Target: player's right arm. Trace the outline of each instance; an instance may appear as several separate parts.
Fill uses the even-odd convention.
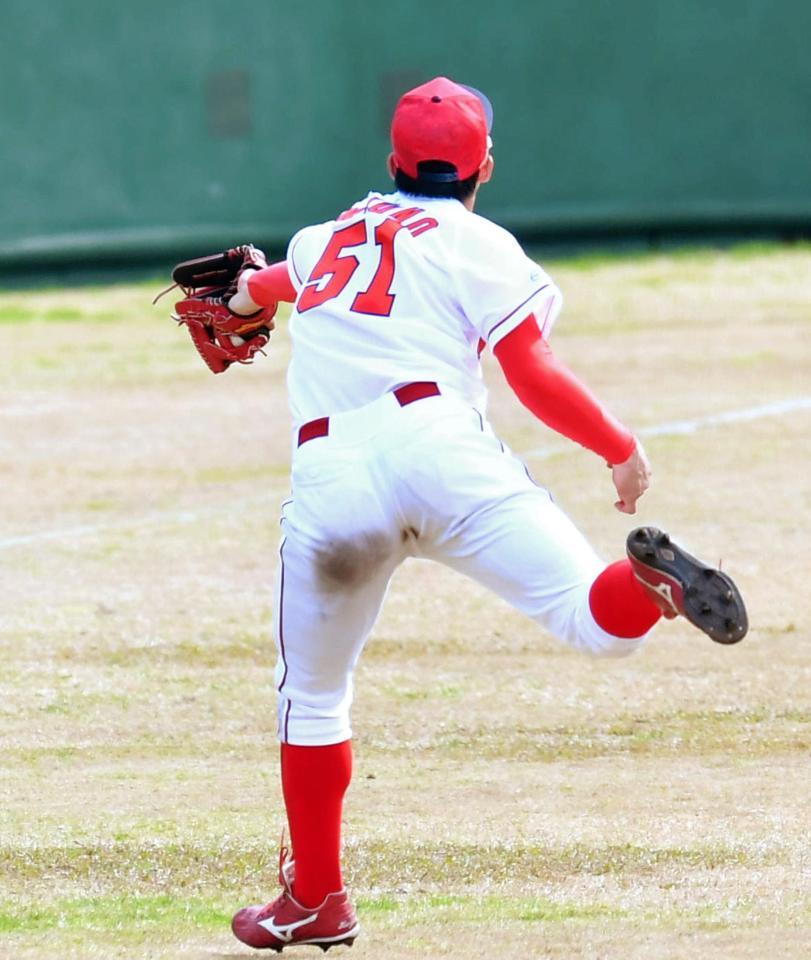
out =
[[[615,505],[619,511],[635,514],[637,501],[649,487],[651,473],[650,466],[641,445],[634,435],[606,410],[592,393],[563,362],[556,357],[541,332],[534,314],[530,314],[495,345],[494,352],[512,389],[527,408],[551,428],[598,454],[611,466],[614,484],[619,498]]]

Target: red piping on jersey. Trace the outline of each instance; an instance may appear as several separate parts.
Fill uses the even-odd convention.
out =
[[[527,408],[551,428],[598,454],[612,465],[624,462],[634,450],[636,443],[634,436],[604,408],[587,387],[555,356],[547,342],[542,337],[534,314],[530,314],[494,347],[494,352],[512,389]]]
[[[263,307],[271,306],[280,301],[295,302],[297,294],[296,290],[290,278],[287,261],[282,261],[271,265],[250,275],[247,282],[248,294],[255,303]]]
[[[504,317],[497,322],[490,330],[487,335],[487,339],[488,341],[496,329],[516,314],[523,307],[539,293],[551,285],[550,283],[547,283],[537,289],[528,297]]]

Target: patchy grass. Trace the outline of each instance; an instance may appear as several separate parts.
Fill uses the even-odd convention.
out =
[[[663,624],[646,649],[626,662],[593,662],[568,650],[476,585],[429,563],[406,563],[398,573],[356,678],[356,774],[346,807],[346,874],[365,926],[352,957],[466,959],[486,953],[523,960],[682,960],[686,955],[726,960],[805,960],[809,938],[807,770],[811,713],[808,590],[807,411],[649,442],[656,474],[635,522],[664,524],[698,554],[723,558],[748,598],[752,631],[739,647],[724,649],[696,637],[685,624]],[[168,316],[169,299],[152,308],[157,283],[0,294],[0,417],[9,454],[1,468],[8,509],[2,538],[40,536],[3,549],[3,616],[0,625],[0,956],[23,960],[245,956],[227,930],[232,909],[274,894],[282,806],[277,772],[270,613],[290,445],[283,381],[289,350],[283,312],[268,356],[253,366],[212,378]],[[811,377],[811,249],[800,245],[581,258],[546,265],[567,296],[556,348],[619,415],[639,427],[806,394]],[[521,409],[488,359],[492,422],[606,557],[619,556],[631,520],[616,513],[606,469],[544,429]]]
[[[0,931],[38,933],[56,928],[89,931],[123,930],[133,934],[151,927],[178,927],[185,930],[226,925],[230,920],[230,914],[222,905],[200,900],[179,900],[170,895],[148,897],[122,896],[67,899],[56,899],[46,906],[15,908],[7,904],[0,904]]]
[[[382,840],[350,842],[347,847],[347,866],[360,889],[414,885],[424,888],[465,887],[474,877],[492,884],[524,885],[534,880],[559,880],[580,875],[630,877],[672,867],[717,870],[729,866],[766,867],[781,861],[780,851],[715,845],[680,848],[649,848],[631,844],[592,847],[581,843],[557,847],[536,843],[504,843],[414,842],[406,844]],[[277,852],[254,838],[249,843],[230,839],[212,845],[159,840],[144,842],[128,836],[122,840],[94,844],[0,849],[0,863],[5,877],[19,884],[46,878],[61,883],[91,882],[96,889],[126,889],[138,894],[169,887],[185,893],[218,890],[240,891],[257,878],[273,874]]]

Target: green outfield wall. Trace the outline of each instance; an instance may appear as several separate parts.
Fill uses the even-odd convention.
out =
[[[370,188],[387,188],[388,118],[400,91],[442,73],[484,89],[494,103],[496,176],[481,196],[481,212],[525,234],[764,228],[800,232],[811,229],[811,4],[808,0],[505,0],[501,3],[345,0],[254,1],[54,0],[44,4],[2,0],[0,81],[0,264],[8,269],[32,260],[93,262],[194,252],[248,239],[278,246],[301,224],[328,218]]]

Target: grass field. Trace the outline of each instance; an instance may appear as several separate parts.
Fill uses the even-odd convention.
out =
[[[626,661],[593,661],[565,649],[494,597],[442,568],[415,562],[401,568],[359,671],[355,712],[356,776],[346,807],[346,869],[364,927],[351,960],[480,957],[585,960],[800,960],[811,955],[811,669],[809,656],[811,481],[811,410],[806,409],[649,438],[655,483],[641,506],[640,522],[660,523],[734,574],[748,599],[752,632],[739,647],[720,648],[679,623],[662,625],[644,651]],[[289,424],[283,387],[289,341],[282,321],[266,361],[214,378],[152,299],[156,284],[0,293],[0,472],[4,501],[0,539],[0,958],[239,958],[252,953],[232,939],[227,922],[237,906],[275,896],[277,844],[283,818],[278,782],[270,615],[280,504],[288,490]],[[811,253],[808,248],[745,249],[546,264],[568,298],[554,341],[558,350],[626,422],[639,429],[811,395]],[[609,471],[595,458],[545,430],[517,405],[490,362],[493,424],[607,557],[618,556],[632,520],[613,511]],[[321,956],[312,947],[291,956]]]

